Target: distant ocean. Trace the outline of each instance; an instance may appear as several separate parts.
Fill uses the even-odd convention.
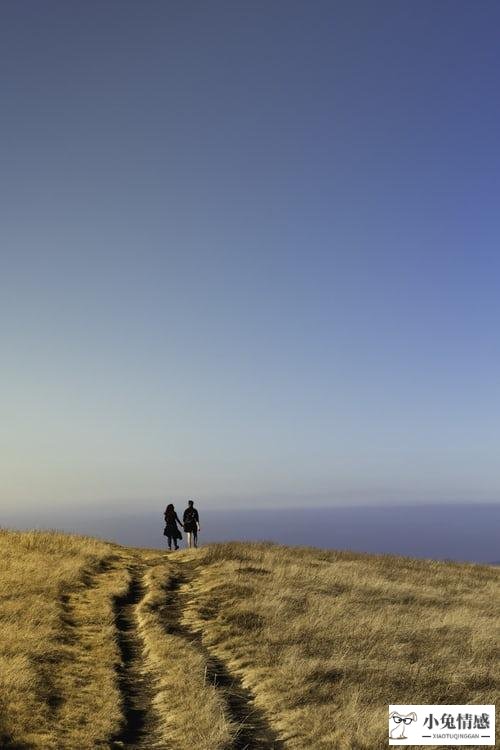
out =
[[[489,563],[500,561],[500,504],[462,505],[439,505],[366,507],[286,508],[240,510],[231,508],[213,510],[200,503],[201,526],[200,543],[233,540],[267,540],[289,545],[302,545],[377,553],[391,553],[423,558],[458,560]],[[162,507],[155,514],[149,509],[141,512],[139,502],[137,513],[97,510],[93,508],[57,512],[41,509],[34,514],[4,513],[0,521],[1,526],[16,528],[51,528],[96,536],[126,545],[156,548],[164,547]]]

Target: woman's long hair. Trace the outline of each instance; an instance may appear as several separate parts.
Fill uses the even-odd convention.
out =
[[[165,519],[175,521],[175,517],[176,515],[175,511],[174,506],[173,504],[168,504],[165,511]]]

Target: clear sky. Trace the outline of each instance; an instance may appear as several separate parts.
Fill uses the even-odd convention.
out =
[[[500,4],[491,1],[205,2],[18,0],[0,3],[0,325],[1,341],[0,502],[4,508],[82,504],[136,506],[168,497],[196,497],[212,504],[333,503],[499,500],[498,448],[500,444],[500,209]]]

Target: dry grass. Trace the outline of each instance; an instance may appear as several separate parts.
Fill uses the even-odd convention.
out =
[[[498,607],[500,571],[494,567],[427,561],[391,556],[376,556],[264,545],[234,544],[215,545],[205,550],[184,621],[203,633],[204,643],[238,675],[254,694],[256,703],[290,750],[310,748],[317,750],[376,750],[387,747],[387,708],[390,703],[494,703],[498,693]]]
[[[120,722],[120,697],[115,685],[114,672],[119,657],[114,636],[113,597],[125,584],[123,571],[111,568],[114,555],[112,547],[97,540],[54,533],[0,531],[0,553],[2,561],[0,586],[0,746],[16,745],[51,750],[73,750],[80,747],[99,747],[99,739],[112,734]]]
[[[500,570],[492,567],[282,547],[268,544],[224,544],[168,556],[145,550],[130,550],[93,539],[52,533],[0,531],[0,747],[33,750],[81,750],[124,746],[112,741],[122,735],[131,719],[124,687],[116,609],[131,584],[131,571],[142,584],[139,599],[127,605],[137,651],[129,676],[143,675],[147,714],[139,747],[149,750],[225,750],[244,746],[250,736],[249,748],[299,750],[379,750],[386,747],[388,703],[494,703],[498,693],[498,632],[497,619]],[[226,672],[226,683],[211,684],[213,667]],[[253,714],[246,728],[237,725],[248,712]]]
[[[179,626],[180,617],[175,594],[171,602],[168,598],[176,567],[170,564],[165,556],[146,550],[130,550],[89,538],[49,532],[16,532],[1,530],[0,535],[0,553],[3,562],[0,577],[0,747],[45,750],[83,750],[124,746],[117,740],[130,719],[125,713],[130,698],[123,695],[119,678],[124,669],[117,628],[116,601],[128,592],[132,569],[143,573],[144,596],[134,609],[133,626],[144,649],[138,656],[139,667],[145,676],[145,696],[138,701],[152,708],[145,720],[144,734],[138,741],[143,749],[216,750],[231,747],[235,730],[221,692],[205,681],[205,655]]]
[[[149,669],[156,678],[156,686],[153,704],[160,721],[159,744],[150,747],[170,747],[176,750],[215,750],[232,747],[231,739],[236,731],[227,713],[224,699],[217,689],[206,682],[206,662],[203,654],[180,625],[180,614],[177,601],[177,587],[180,582],[175,577],[179,569],[174,563],[166,566],[164,557],[151,562],[146,574],[147,593],[138,609],[139,626],[146,648],[146,656]]]

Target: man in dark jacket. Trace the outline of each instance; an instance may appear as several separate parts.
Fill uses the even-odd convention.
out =
[[[198,533],[201,529],[199,521],[199,515],[197,510],[194,506],[194,502],[190,499],[188,502],[188,506],[184,512],[183,517],[183,523],[184,529],[187,535],[187,539],[189,548],[198,546],[197,541],[197,537]]]

